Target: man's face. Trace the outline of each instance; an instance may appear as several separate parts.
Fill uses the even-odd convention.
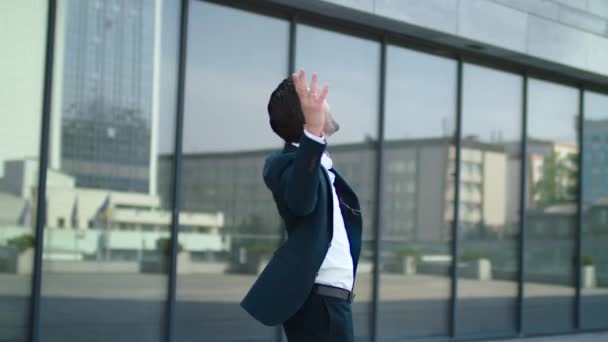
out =
[[[332,135],[334,133],[339,130],[339,125],[333,117],[331,113],[329,104],[325,100],[323,104],[323,105],[325,113],[325,122],[324,126],[323,131],[324,136],[328,137]]]

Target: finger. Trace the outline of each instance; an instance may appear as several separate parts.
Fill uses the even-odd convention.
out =
[[[305,85],[305,78],[303,78],[303,76],[305,77],[305,73],[301,68],[297,75],[295,74],[294,80],[294,84],[299,95],[302,96],[308,93],[307,89]]]
[[[325,85],[322,90],[320,95],[319,98],[320,101],[324,101],[326,98],[328,94],[329,90],[329,86],[327,85]]]
[[[301,69],[298,76],[300,84],[302,90],[304,90],[308,88],[307,83],[305,70]]]
[[[297,73],[296,75],[295,73],[291,75],[293,83],[294,83],[294,87],[295,89],[297,94],[300,95],[302,94],[302,86],[301,88],[300,83]]]
[[[311,83],[310,90],[312,94],[317,94],[319,90],[318,87],[318,75],[315,73],[313,73]]]

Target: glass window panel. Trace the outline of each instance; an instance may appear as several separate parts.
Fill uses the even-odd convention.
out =
[[[208,341],[271,341],[277,334],[276,328],[266,327],[251,317],[239,304],[280,242],[283,227],[271,194],[263,182],[262,171],[265,158],[284,144],[272,131],[268,122],[267,105],[270,94],[287,74],[289,30],[288,21],[201,1],[191,1],[190,11],[183,145],[184,149],[181,188],[181,216],[180,242],[191,253],[178,256],[176,339],[180,341],[191,341],[194,335]]]
[[[582,288],[581,307],[581,317],[582,327],[586,329],[604,329],[608,327],[608,323],[604,314],[608,306],[608,95],[590,92],[586,92],[584,98],[583,147],[582,179],[583,237],[583,263],[581,283]]]
[[[58,1],[51,131],[49,175],[46,186],[47,198],[43,264],[41,317],[41,341],[144,341],[163,341],[168,261],[167,249],[171,216],[171,200],[161,199],[159,184],[171,187],[171,172],[158,175],[162,160],[172,160],[174,134],[175,94],[174,80],[177,74],[177,48],[179,21],[179,8],[175,2],[138,0],[130,1]]]
[[[328,84],[330,88],[328,100],[333,116],[340,125],[340,130],[334,135],[328,138],[328,150],[331,155],[336,169],[346,180],[358,196],[362,210],[363,226],[362,247],[355,287],[356,298],[352,308],[356,338],[368,338],[371,311],[373,243],[374,229],[372,225],[375,207],[374,198],[375,158],[375,142],[377,138],[379,69],[380,49],[379,43],[322,29],[304,25],[297,25],[296,70],[303,68],[310,75],[314,72],[318,72],[320,84]]]
[[[549,333],[573,330],[574,316],[575,271],[574,260],[577,209],[577,179],[578,139],[577,135],[578,119],[578,89],[538,80],[530,79],[528,87],[528,143],[526,191],[526,232],[524,301],[525,333]]]
[[[0,341],[27,341],[30,321],[30,301],[33,261],[38,172],[42,110],[47,18],[47,2],[35,0],[9,0],[0,2],[0,71],[2,85],[0,87],[0,127]]]
[[[520,76],[465,63],[463,67],[462,136],[460,182],[459,243],[458,273],[459,277],[458,294],[457,331],[459,335],[486,335],[515,332],[518,258],[517,240],[519,229],[520,180],[522,121],[522,80]]]
[[[379,332],[382,339],[393,340],[411,337],[448,336],[449,322],[451,221],[453,216],[451,177],[454,168],[449,166],[452,159],[455,139],[456,61],[396,47],[390,45],[387,50],[385,121],[385,138],[383,188],[383,218],[379,318]]]

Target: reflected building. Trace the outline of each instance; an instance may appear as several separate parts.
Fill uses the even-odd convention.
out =
[[[396,140],[385,142],[385,174],[386,190],[383,195],[384,238],[392,242],[406,241],[437,242],[450,240],[453,206],[455,146],[450,138]],[[263,182],[262,170],[264,159],[276,149],[221,153],[193,153],[184,155],[182,170],[182,205],[183,210],[211,212],[220,211],[225,214],[227,229],[242,232],[238,227],[257,218],[262,219],[262,227],[255,228],[257,233],[276,234],[280,232],[281,223],[270,192]],[[506,228],[505,193],[506,189],[507,155],[502,147],[474,141],[463,142],[461,196],[461,228],[464,234],[504,234]],[[328,148],[337,170],[355,190],[360,200],[364,222],[363,239],[369,241],[374,236],[372,232],[375,160],[375,143],[371,141],[356,143],[332,145],[330,140]],[[168,203],[170,193],[171,156],[160,156],[159,161],[159,180],[166,180],[157,186],[163,203]],[[436,215],[437,211],[445,214]]]
[[[78,187],[82,187],[155,194],[157,133],[159,60],[161,0],[105,1],[85,1],[69,0],[59,2],[56,42],[55,81],[52,120],[50,164],[52,168],[60,170],[74,177]]]
[[[184,154],[183,159],[181,185],[181,208],[188,211],[223,212],[226,226],[225,232],[232,235],[254,233],[258,237],[276,238],[281,230],[281,224],[275,208],[273,198],[263,182],[262,170],[265,157],[274,151],[272,148],[252,151],[213,153],[194,153]],[[160,155],[158,159],[158,187],[159,195],[163,204],[171,203],[171,193],[172,155]],[[257,226],[250,229],[245,228],[253,223]]]
[[[94,259],[100,255],[102,249],[112,254],[112,259],[129,260],[140,260],[143,254],[157,251],[157,240],[169,238],[171,223],[171,211],[161,208],[160,196],[141,193],[76,187],[76,177],[54,170],[47,170],[47,196],[45,218],[45,262],[49,260],[87,260]],[[6,172],[0,183],[0,197],[5,205],[0,212],[0,223],[5,223],[0,240],[6,240],[28,234],[34,223],[37,209],[35,205],[37,196],[36,177],[38,170],[37,160],[7,161],[5,167]],[[220,254],[229,250],[231,241],[222,232],[224,225],[224,214],[220,212],[195,212],[183,210],[179,213],[180,227],[180,243],[183,250],[195,255]],[[3,188],[3,183],[11,186]]]
[[[385,144],[387,160],[385,164],[385,178],[386,184],[384,196],[386,222],[384,226],[384,238],[391,241],[445,242],[450,240],[452,231],[456,149],[451,138],[390,141]],[[507,157],[502,147],[484,143],[472,139],[463,141],[461,159],[460,233],[470,236],[478,236],[504,234],[506,219],[504,200],[507,187],[503,177],[506,173]]]
[[[583,146],[584,153],[583,160],[583,190],[583,195],[586,201],[591,202],[602,200],[608,200],[608,119],[585,119],[583,126],[584,133]]]

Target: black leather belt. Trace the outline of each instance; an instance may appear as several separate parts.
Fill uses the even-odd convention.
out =
[[[312,292],[316,294],[326,296],[338,298],[346,301],[351,303],[356,295],[352,292],[341,288],[330,286],[319,284],[314,284]]]

